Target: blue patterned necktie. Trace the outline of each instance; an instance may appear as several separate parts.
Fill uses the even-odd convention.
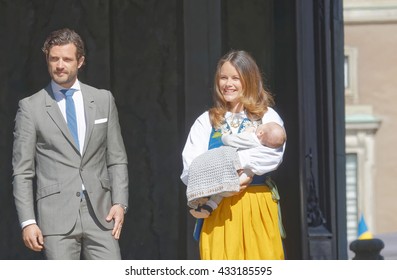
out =
[[[66,117],[68,126],[78,148],[79,150],[79,141],[78,136],[77,123],[75,105],[73,99],[73,95],[76,90],[77,89],[62,89],[64,90],[59,90],[65,95],[66,99]]]

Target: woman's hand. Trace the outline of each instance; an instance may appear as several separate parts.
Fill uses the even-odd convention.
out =
[[[244,185],[240,185],[240,191],[236,194],[238,194],[244,191],[248,186],[248,184]]]
[[[237,171],[238,173],[240,177],[240,191],[237,193],[240,193],[245,190],[252,181],[253,177],[254,176],[247,176],[249,175],[242,177],[240,176],[243,172],[243,170],[239,170]]]

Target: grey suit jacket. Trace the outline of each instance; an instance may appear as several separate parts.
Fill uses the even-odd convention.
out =
[[[83,183],[88,193],[95,215],[102,226],[109,229],[113,228],[113,222],[108,223],[105,219],[113,203],[121,203],[128,206],[128,181],[127,158],[119,124],[118,114],[113,97],[109,91],[96,89],[80,82],[84,104],[86,123],[86,135],[82,155],[78,150],[64,118],[55,99],[50,85],[31,96],[20,100],[15,122],[13,156],[13,189],[18,218],[21,223],[30,219],[36,219],[44,235],[64,234],[70,231],[76,222],[81,199],[79,195]],[[37,218],[34,209],[35,200],[37,204]],[[34,182],[36,182],[37,190],[34,195]]]

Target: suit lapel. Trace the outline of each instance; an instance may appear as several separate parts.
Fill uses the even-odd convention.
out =
[[[85,138],[83,151],[82,154],[84,155],[85,152],[87,147],[93,130],[95,119],[96,108],[94,100],[93,95],[89,87],[88,87],[84,84],[80,82],[81,89],[83,98],[84,106],[86,121],[86,134]]]
[[[58,127],[62,133],[68,140],[73,146],[77,152],[79,152],[74,142],[73,136],[71,134],[68,127],[66,122],[62,114],[56,101],[55,100],[51,85],[50,83],[45,89],[44,89],[46,93],[45,100],[45,104],[47,112],[50,117]]]

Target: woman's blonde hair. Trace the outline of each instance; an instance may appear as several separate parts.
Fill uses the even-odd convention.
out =
[[[242,96],[240,101],[244,108],[249,119],[252,120],[256,120],[261,119],[267,110],[267,108],[274,105],[274,100],[271,94],[264,88],[262,76],[258,66],[252,57],[246,51],[239,50],[235,51],[231,51],[222,57],[219,61],[217,65],[214,82],[214,94],[213,92],[214,106],[209,111],[210,120],[213,127],[218,128],[224,123],[224,116],[226,112],[230,110],[229,105],[224,98],[219,86],[220,74],[221,68],[225,62],[229,62],[236,69],[239,74],[242,85]]]

